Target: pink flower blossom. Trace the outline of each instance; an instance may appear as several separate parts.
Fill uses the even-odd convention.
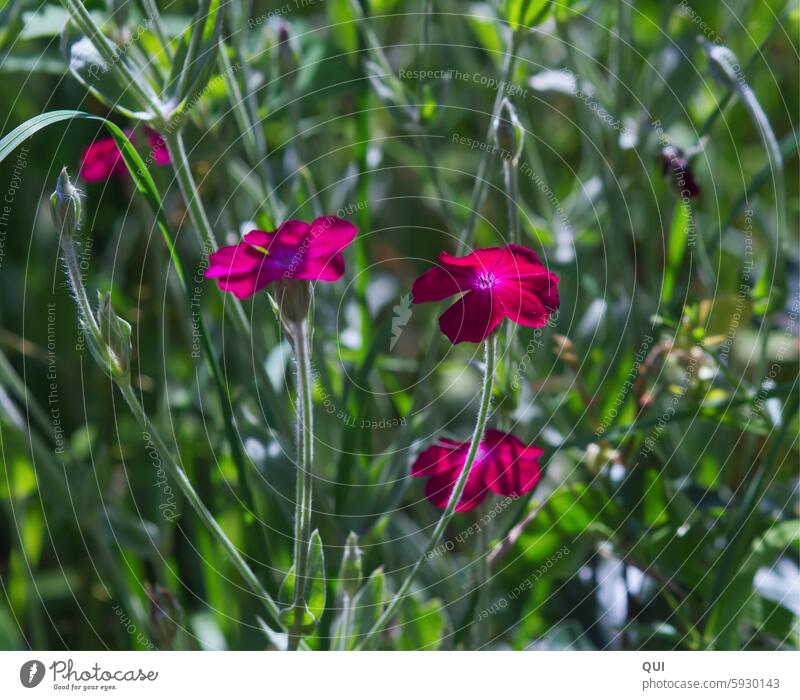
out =
[[[110,177],[126,176],[128,172],[121,153],[113,137],[108,137],[96,141],[84,148],[81,161],[79,176],[87,182],[94,182],[106,180]],[[125,134],[129,139],[132,135],[132,131],[126,129]]]
[[[315,280],[331,282],[338,280],[344,274],[345,264],[342,252],[354,239],[357,229],[352,223],[334,216],[316,218],[311,224],[296,220],[288,220],[273,232],[254,230],[247,233],[239,244],[222,248],[211,254],[206,277],[217,279],[220,289],[230,292],[240,299],[247,298],[276,280]]]
[[[480,445],[463,493],[456,507],[457,512],[468,511],[482,503],[489,491],[505,496],[518,497],[532,491],[542,478],[538,459],[543,453],[543,449],[533,446],[526,446],[512,434],[490,429],[486,433]],[[421,453],[412,466],[411,476],[428,478],[425,488],[426,497],[437,508],[444,509],[463,470],[470,444],[469,440],[461,443],[443,437],[438,442]]]
[[[413,304],[438,301],[456,295],[461,295],[451,307],[439,317],[440,330],[455,344],[462,342],[480,342],[489,336],[505,317],[523,326],[540,327],[545,325],[550,315],[559,308],[558,278],[543,265],[533,251],[520,245],[511,244],[501,248],[496,247],[476,250],[464,257],[456,257],[443,252],[439,256],[438,265],[425,272],[413,284]]]
[[[145,131],[148,141],[152,160],[157,165],[162,166],[171,164],[172,162],[166,143],[160,134],[147,126]]]
[[[127,177],[128,171],[121,153],[113,137],[108,137],[95,141],[84,149],[82,155],[79,176],[87,182],[103,181],[111,177]],[[144,160],[148,164],[152,162],[160,166],[167,165],[172,162],[165,140],[155,131],[146,126],[145,131],[150,151],[149,156]],[[134,140],[134,131],[125,129],[125,134],[129,139]]]

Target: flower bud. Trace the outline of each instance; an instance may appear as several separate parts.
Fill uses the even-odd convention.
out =
[[[347,538],[340,568],[339,575],[341,590],[352,599],[360,588],[363,577],[362,552],[358,545],[358,537],[354,532],[350,532]]]
[[[98,313],[98,320],[100,331],[100,342],[104,344],[106,352],[106,371],[115,381],[128,381],[130,376],[131,334],[131,326],[114,312],[111,302],[110,292],[99,294]]]
[[[290,89],[294,86],[298,64],[298,58],[294,49],[289,24],[285,22],[281,22],[278,27],[277,36],[278,64],[281,75],[281,81],[286,89]]]
[[[81,207],[80,191],[72,185],[65,166],[59,175],[55,192],[50,196],[56,220],[62,236],[71,237],[79,230]]]
[[[495,143],[501,151],[501,157],[505,160],[510,160],[514,166],[518,163],[524,143],[524,131],[513,104],[506,98],[504,98],[499,112],[495,119],[493,128]]]

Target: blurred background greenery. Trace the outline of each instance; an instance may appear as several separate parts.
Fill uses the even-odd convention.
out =
[[[493,424],[545,449],[543,482],[530,497],[456,517],[448,538],[452,551],[432,557],[383,648],[773,649],[797,646],[800,599],[797,480],[798,258],[798,3],[767,0],[684,2],[481,2],[380,0],[270,3],[226,2],[220,60],[187,118],[187,151],[219,244],[235,242],[249,226],[338,212],[362,230],[342,282],[317,288],[314,347],[317,432],[314,526],[321,532],[328,569],[328,608],[311,646],[330,648],[344,591],[338,573],[348,532],[358,534],[367,581],[359,593],[357,629],[365,630],[422,549],[438,513],[407,474],[413,457],[438,434],[468,439],[475,413],[480,375],[475,346],[449,347],[434,331],[439,305],[406,308],[412,281],[443,250],[453,251],[474,227],[474,245],[494,245],[509,238],[509,182],[517,178],[521,237],[561,277],[561,310],[551,327],[502,331]],[[261,608],[176,492],[173,518],[164,518],[165,493],[137,424],[78,342],[74,309],[63,280],[48,197],[63,164],[76,175],[83,146],[105,135],[94,122],[75,121],[42,130],[4,159],[0,179],[0,354],[0,648],[269,648],[276,640],[259,620]],[[203,260],[170,168],[152,168],[194,293],[192,306],[183,296],[152,214],[128,177],[85,185],[82,249],[88,287],[112,291],[116,310],[134,326],[134,384],[203,498],[271,592],[291,564],[293,499],[292,372],[289,349],[264,294],[244,306],[255,330],[252,343],[225,321],[221,294],[202,280]],[[58,43],[68,14],[57,1],[0,0],[1,134],[50,109],[81,108],[134,128],[72,79]],[[147,2],[86,2],[110,37],[159,74],[170,67],[152,28],[139,31]],[[195,310],[201,307],[220,351],[238,434],[233,447],[204,365],[193,356]],[[496,156],[490,128],[499,87],[516,111],[522,129],[509,135],[522,152],[514,165]],[[191,20],[194,2],[160,2],[167,34],[177,38]],[[675,182],[677,148],[701,192],[689,200]],[[244,137],[237,105],[242,94],[259,135]],[[258,390],[256,364],[264,366],[278,402]],[[396,345],[389,342],[397,318],[404,318]],[[218,79],[226,60],[234,80]],[[241,448],[248,473],[236,470]]]

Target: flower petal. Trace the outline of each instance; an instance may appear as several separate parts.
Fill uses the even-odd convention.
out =
[[[276,231],[272,239],[273,243],[278,243],[293,247],[298,246],[303,243],[310,229],[309,224],[303,221],[297,220],[287,220]]]
[[[151,151],[153,162],[160,166],[172,164],[172,160],[166,143],[159,133],[146,126],[145,131]]]
[[[459,269],[468,268],[471,272],[464,270],[465,274],[469,274],[475,280],[479,274],[494,271],[507,255],[506,248],[491,247],[475,250],[464,256],[459,257],[450,255],[444,252],[440,254],[439,261],[442,266],[449,268],[454,272]]]
[[[313,258],[331,256],[344,250],[353,240],[357,233],[357,227],[350,222],[335,216],[324,216],[315,219],[312,223],[308,234],[309,246],[309,255]]]
[[[454,274],[451,270],[438,266],[431,268],[417,278],[414,282],[412,288],[413,303],[417,304],[438,301],[469,290],[471,286],[471,278],[457,270]]]
[[[287,277],[292,279],[309,280],[314,280],[332,282],[339,280],[345,272],[345,261],[342,253],[337,253],[332,257],[326,256],[307,259],[298,264],[294,270],[290,269],[286,271]]]
[[[241,243],[234,246],[227,246],[220,248],[209,256],[209,266],[205,274],[206,278],[222,278],[257,271],[266,257],[250,246]]]
[[[79,176],[87,182],[94,182],[101,181],[113,176],[125,176],[128,171],[115,140],[111,137],[107,137],[98,140],[86,147],[82,154]]]
[[[496,299],[509,319],[518,324],[530,327],[543,327],[547,322],[551,314],[558,309],[560,303],[557,286],[558,276],[545,271],[541,274],[515,280],[505,280],[493,290]]]
[[[439,319],[440,329],[454,345],[463,342],[479,343],[488,337],[504,318],[504,312],[502,306],[494,300],[491,292],[474,290],[469,292],[455,302]]]
[[[461,470],[454,473],[436,474],[428,479],[425,489],[426,496],[431,503],[438,508],[444,509],[450,498]],[[477,464],[474,464],[462,495],[456,507],[456,512],[465,512],[474,508],[484,501],[488,492],[482,484]]]
[[[241,300],[251,296],[265,287],[272,282],[279,278],[280,274],[276,275],[274,270],[264,267],[253,274],[236,275],[218,280],[219,289],[231,293]]]
[[[453,472],[459,473],[465,461],[468,444],[457,443],[449,440],[441,440],[419,454],[411,468],[411,477],[427,477],[436,474],[441,474]]]

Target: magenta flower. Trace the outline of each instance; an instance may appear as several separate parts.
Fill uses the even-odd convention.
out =
[[[111,136],[96,141],[83,149],[79,174],[81,178],[87,182],[103,181],[111,177],[124,177],[128,175],[128,171],[115,140]],[[155,131],[146,126],[145,130],[151,155],[145,160],[148,164],[152,162],[161,166],[172,163],[166,144],[161,136]],[[125,135],[130,139],[134,139],[133,130],[125,130]]]
[[[87,182],[93,182],[102,181],[115,176],[125,176],[128,172],[121,153],[113,137],[108,137],[96,141],[84,148],[80,165],[79,176]],[[125,134],[129,139],[132,135],[132,130],[126,130]]]
[[[468,511],[482,503],[489,491],[505,496],[518,497],[532,491],[541,479],[539,459],[543,452],[541,448],[525,445],[512,434],[490,429],[486,433],[480,445],[463,493],[456,507],[457,512]],[[460,443],[443,437],[438,442],[421,453],[412,466],[411,476],[428,478],[425,489],[426,497],[437,508],[444,509],[463,470],[471,441]]]
[[[166,143],[159,133],[149,127],[145,127],[145,131],[148,141],[152,160],[157,165],[162,166],[171,164],[172,162]]]
[[[222,248],[211,254],[209,267],[205,277],[218,279],[220,289],[230,292],[240,299],[248,297],[279,279],[337,281],[344,274],[345,264],[342,252],[354,239],[357,229],[352,223],[334,216],[316,218],[311,224],[296,220],[285,221],[274,233],[255,230],[248,232],[239,244]]]
[[[545,325],[550,315],[559,308],[558,278],[543,265],[533,251],[520,245],[510,244],[502,248],[489,248],[476,250],[461,258],[441,252],[437,265],[417,278],[412,286],[413,303],[417,304],[437,301],[459,294],[459,298],[439,319],[440,328],[452,343],[469,342],[480,342],[489,336],[505,317],[523,326],[540,327]]]

